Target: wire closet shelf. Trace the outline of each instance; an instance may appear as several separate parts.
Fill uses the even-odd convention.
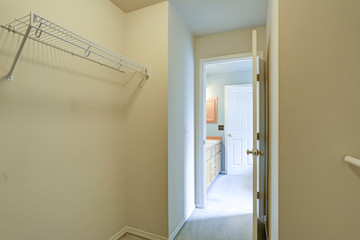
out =
[[[7,78],[12,81],[13,79],[13,72],[25,43],[28,38],[54,48],[90,61],[124,73],[130,73],[130,79],[134,77],[135,73],[146,79],[149,79],[149,68],[141,65],[119,54],[104,47],[74,33],[35,13],[31,13],[16,19],[10,23],[5,25],[1,25],[1,27],[9,31],[24,36]]]

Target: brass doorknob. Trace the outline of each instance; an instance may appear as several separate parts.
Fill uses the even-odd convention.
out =
[[[260,150],[253,151],[247,150],[247,155],[253,154],[251,155],[258,156],[259,155],[264,156],[264,151],[263,150],[259,151]]]

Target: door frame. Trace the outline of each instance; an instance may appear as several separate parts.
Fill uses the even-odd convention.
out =
[[[207,83],[206,75],[206,65],[216,63],[231,62],[229,61],[239,60],[252,57],[252,52],[228,55],[200,59],[199,70],[198,88],[195,93],[196,102],[195,111],[195,204],[197,208],[206,208],[207,204],[206,170],[206,161],[205,157],[206,151],[206,81]],[[265,70],[264,60],[263,55],[264,57],[263,51],[257,51],[257,55],[259,58],[259,63],[260,81],[264,80]],[[267,199],[265,189],[262,199],[264,202],[263,207],[259,210],[261,219],[266,211]],[[267,185],[266,176],[260,176],[259,180],[265,179],[264,183]],[[263,159],[267,159],[266,154]],[[265,121],[267,121],[267,117],[265,117]],[[267,171],[265,168],[265,175]]]

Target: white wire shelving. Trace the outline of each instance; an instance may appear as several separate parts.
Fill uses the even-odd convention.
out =
[[[149,68],[141,65],[121,55],[72,32],[37,14],[30,12],[31,13],[17,19],[8,24],[0,26],[9,31],[23,36],[23,39],[18,50],[8,75],[8,80],[13,81],[13,73],[16,65],[27,39],[30,39],[41,43],[59,50],[104,66],[124,73],[130,73],[130,80],[137,73],[147,80],[149,77]]]

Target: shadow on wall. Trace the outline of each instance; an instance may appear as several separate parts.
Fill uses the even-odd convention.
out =
[[[360,177],[360,167],[355,166],[351,165],[349,166],[352,172],[358,176],[359,179]]]

